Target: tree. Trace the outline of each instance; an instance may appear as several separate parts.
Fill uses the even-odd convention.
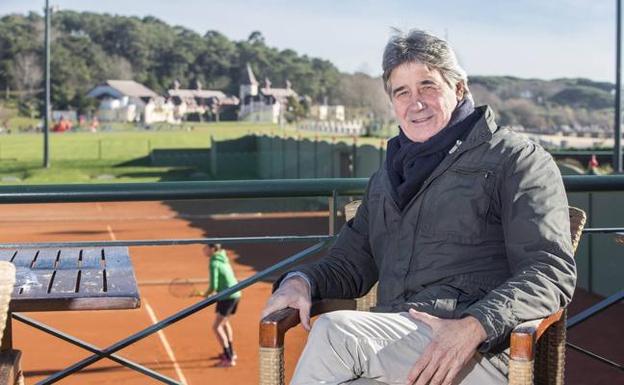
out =
[[[259,31],[254,31],[252,32],[251,32],[247,40],[250,44],[255,45],[265,45],[265,39],[261,32]]]
[[[338,102],[356,108],[360,111],[357,116],[352,116],[349,118],[364,118],[371,114],[373,119],[383,121],[390,119],[392,115],[390,102],[388,96],[384,90],[382,81],[380,77],[374,78],[362,73],[357,73],[352,75],[342,74],[340,77],[340,84],[338,94],[336,98]]]
[[[298,121],[303,118],[307,117],[307,112],[304,104],[299,102],[298,98],[291,96],[287,97],[286,111],[283,115],[288,123],[292,123]]]
[[[15,57],[15,59],[10,68],[10,75],[13,81],[13,87],[19,91],[31,94],[37,89],[41,87],[41,83],[43,79],[43,72],[41,66],[41,57],[34,52],[20,52]]]

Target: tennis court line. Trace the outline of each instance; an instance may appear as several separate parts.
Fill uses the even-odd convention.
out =
[[[114,234],[114,233],[111,226],[109,225],[107,225],[107,230],[109,235],[111,239],[111,240],[115,241],[117,240],[115,235]]]
[[[181,383],[187,385],[188,383],[182,371],[167,339],[162,329],[157,331],[157,333],[169,358],[173,364],[174,369]],[[159,322],[152,308],[149,304],[146,298],[141,299],[142,303],[143,303],[152,323],[155,324]],[[110,225],[107,225],[107,230],[109,235],[112,240],[116,240],[116,237]]]
[[[162,343],[169,358],[173,364],[174,369],[176,373],[182,384],[188,384],[188,383],[181,369],[170,345],[162,329],[157,331],[157,333]],[[152,308],[146,299],[142,299],[142,303],[143,302],[153,324],[155,324],[159,322]]]

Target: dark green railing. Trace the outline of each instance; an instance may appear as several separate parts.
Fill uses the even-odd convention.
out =
[[[232,181],[178,182],[143,183],[47,185],[0,186],[0,203],[50,203],[73,202],[130,201],[186,200],[195,199],[252,198],[330,196],[334,194],[345,196],[355,196],[364,194],[368,178],[336,179],[321,179],[246,180]],[[568,192],[612,191],[624,191],[624,175],[612,175],[606,176],[586,175],[578,176],[563,176],[565,187]]]
[[[187,200],[196,199],[251,198],[280,197],[299,197],[330,196],[335,193],[342,195],[362,195],[366,187],[367,179],[362,177],[357,179],[307,179],[217,181],[195,182],[126,183],[120,184],[78,184],[56,185],[8,186],[0,186],[0,203],[51,203],[74,202],[133,201]]]

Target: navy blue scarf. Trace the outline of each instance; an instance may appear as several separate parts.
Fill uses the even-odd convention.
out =
[[[413,142],[405,135],[402,129],[397,137],[392,138],[388,143],[386,165],[392,186],[392,195],[399,208],[402,210],[419,190],[424,182],[452,148],[456,141],[465,139],[479,116],[475,111],[473,100],[464,99],[456,107],[446,127],[424,142]]]

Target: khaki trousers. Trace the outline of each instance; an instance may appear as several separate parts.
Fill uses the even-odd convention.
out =
[[[427,325],[410,317],[408,313],[375,313],[352,311],[338,311],[321,315],[314,324],[294,373],[291,385],[331,384],[406,384],[408,373],[431,340],[431,330]],[[453,384],[466,385],[492,385],[507,384],[507,379],[488,361],[478,353],[460,373]]]

